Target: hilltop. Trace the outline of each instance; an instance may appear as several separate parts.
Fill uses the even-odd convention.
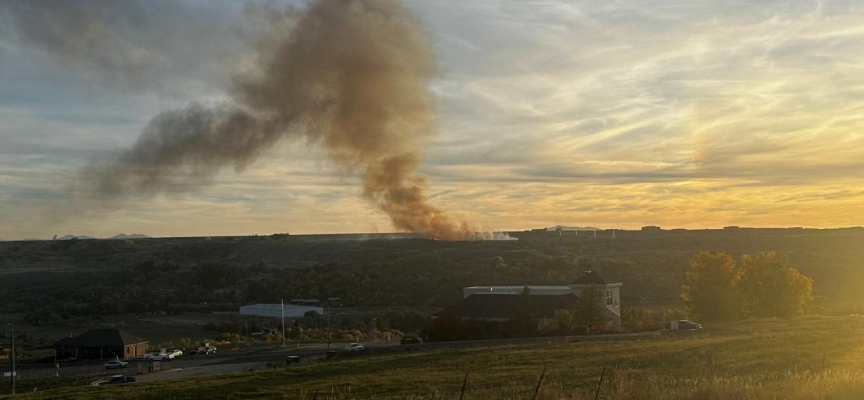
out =
[[[622,303],[626,305],[653,304],[680,305],[679,294],[689,260],[698,251],[726,251],[737,257],[769,250],[788,255],[792,266],[814,279],[814,294],[826,299],[816,304],[860,304],[863,296],[858,290],[864,282],[864,230],[753,229],[749,230],[657,231],[616,231],[614,240],[610,231],[599,231],[597,237],[554,232],[510,232],[518,240],[465,242],[433,241],[410,235],[283,235],[268,236],[17,242],[0,242],[0,303],[8,310],[32,315],[37,319],[65,313],[89,315],[127,312],[235,310],[239,304],[277,301],[281,298],[319,298],[340,297],[347,306],[397,306],[444,307],[460,299],[463,286],[482,285],[567,284],[591,269],[612,281],[623,282]],[[59,300],[67,305],[62,309],[56,309]]]

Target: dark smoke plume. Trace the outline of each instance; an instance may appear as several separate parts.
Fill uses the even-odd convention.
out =
[[[395,228],[401,231],[420,232],[444,240],[473,239],[483,236],[464,223],[456,222],[444,212],[429,203],[424,180],[416,171],[422,159],[420,148],[435,132],[435,103],[426,86],[437,73],[437,65],[419,21],[396,0],[317,0],[297,15],[287,13],[284,18],[292,18],[291,24],[273,24],[268,34],[274,36],[262,38],[257,56],[258,71],[235,77],[234,102],[217,108],[207,108],[194,104],[185,109],[166,112],[153,118],[135,144],[110,161],[93,163],[81,172],[81,188],[96,196],[110,196],[178,190],[205,181],[223,167],[244,168],[281,139],[296,137],[323,148],[334,162],[345,169],[361,171],[364,180],[363,195],[388,214]]]

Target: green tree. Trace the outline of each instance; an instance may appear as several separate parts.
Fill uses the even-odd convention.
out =
[[[569,310],[563,309],[559,309],[555,311],[553,319],[552,318],[553,330],[552,328],[553,333],[560,335],[565,335],[572,334],[575,328],[574,323],[574,319],[573,315]]]
[[[801,274],[795,269],[788,266],[788,261],[787,257],[772,252],[760,253],[755,256],[744,255],[742,258],[743,272],[740,284],[749,315],[756,317],[776,317],[787,318],[805,313],[812,302],[812,279]]]
[[[681,296],[692,315],[699,320],[705,322],[712,322],[731,321],[741,316],[741,297],[738,289],[738,285],[741,279],[741,273],[732,257],[724,252],[709,253],[705,252],[700,252],[691,259],[689,268],[686,273],[687,285],[682,286]]]
[[[603,328],[609,320],[606,314],[606,307],[604,303],[604,292],[592,284],[583,290],[579,297],[573,313],[575,322],[588,328],[589,333]]]
[[[493,268],[498,268],[500,269],[507,268],[507,264],[503,258],[504,257],[498,256],[496,256],[491,258],[491,264]]]
[[[521,336],[531,336],[536,332],[537,326],[535,318],[534,305],[529,287],[525,286],[520,296],[519,307],[516,321],[518,328],[518,334]]]

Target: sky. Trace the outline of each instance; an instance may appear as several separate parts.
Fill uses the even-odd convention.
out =
[[[425,174],[432,203],[486,231],[517,230],[557,225],[631,229],[651,224],[669,228],[708,228],[728,225],[834,227],[863,225],[864,205],[864,5],[850,1],[503,1],[405,0],[406,5],[424,25],[440,67],[430,87],[437,104],[437,134],[425,144],[420,173]],[[7,13],[0,13],[0,239],[43,238],[68,234],[108,237],[122,232],[162,236],[244,235],[282,233],[392,232],[389,218],[362,197],[358,176],[331,164],[321,150],[298,141],[285,140],[243,169],[222,169],[209,184],[177,192],[135,196],[111,207],[66,211],[69,183],[88,162],[131,145],[154,115],[195,102],[210,105],[230,101],[231,75],[247,61],[258,30],[272,9],[233,1],[181,1],[113,2],[81,0],[99,10],[99,21],[68,11],[51,26],[75,26],[71,48],[57,49],[52,32],[21,30]],[[68,4],[37,1],[27,15],[40,15],[40,8]],[[91,46],[91,38],[100,37],[98,49]],[[285,3],[302,9],[304,2]]]

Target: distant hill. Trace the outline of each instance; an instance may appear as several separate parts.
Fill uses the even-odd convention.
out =
[[[116,235],[109,238],[110,239],[139,239],[150,238],[149,236],[142,234],[133,234],[127,235],[123,233]]]
[[[96,238],[85,235],[67,235],[60,237],[58,237],[54,240],[70,240],[74,239],[81,240],[94,239]]]

